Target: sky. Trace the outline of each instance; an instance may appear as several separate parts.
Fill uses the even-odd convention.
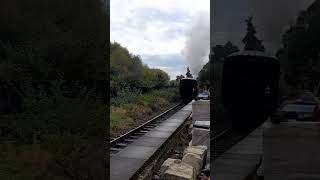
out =
[[[246,33],[246,25],[245,20],[249,16],[253,16],[253,23],[257,31],[257,37],[263,41],[267,53],[274,54],[281,45],[281,35],[287,30],[289,26],[294,24],[299,11],[306,9],[314,0],[240,0],[215,0],[213,5],[211,4],[211,33],[211,45],[224,44],[228,41],[230,41],[235,44],[241,49],[243,49],[242,39]]]
[[[143,0],[110,0],[110,25],[111,31],[110,36],[111,42],[117,42],[128,49],[132,53],[141,57],[143,62],[151,68],[158,68],[163,70],[169,74],[171,79],[175,79],[179,75],[185,75],[187,66],[195,76],[200,71],[202,67],[208,60],[210,37],[210,0],[163,0],[159,1]]]

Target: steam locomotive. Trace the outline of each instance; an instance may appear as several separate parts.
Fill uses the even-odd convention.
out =
[[[267,54],[257,51],[243,51],[234,53],[225,58],[223,63],[222,80],[222,103],[227,111],[227,114],[232,122],[232,127],[239,130],[244,130],[255,127],[267,119],[276,109],[278,105],[279,78],[280,74],[280,67],[278,59],[274,57],[266,55]]]
[[[198,93],[198,83],[196,79],[190,78],[184,78],[180,80],[179,91],[180,95],[182,99],[183,103],[187,104],[188,103],[192,100],[195,99]]]

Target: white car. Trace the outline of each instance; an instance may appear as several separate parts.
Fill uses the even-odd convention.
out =
[[[198,94],[197,98],[198,100],[202,99],[203,100],[209,100],[210,96],[210,95],[209,91],[205,91],[203,92]]]

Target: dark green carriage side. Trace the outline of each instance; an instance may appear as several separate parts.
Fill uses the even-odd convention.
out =
[[[261,52],[249,51],[243,51],[245,52],[236,53],[226,57],[223,64],[222,87],[222,102],[228,114],[228,116],[231,120],[234,128],[239,129],[247,129],[253,127],[266,120],[268,116],[270,116],[273,111],[275,111],[278,105],[279,80],[280,72],[280,66],[278,60],[271,56],[267,56]]]

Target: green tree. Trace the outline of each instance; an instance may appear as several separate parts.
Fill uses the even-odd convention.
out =
[[[182,75],[178,75],[180,76],[176,76],[176,81],[180,81],[181,79],[186,78]]]
[[[229,40],[225,45],[217,45],[211,48],[211,50],[213,53],[211,55],[211,61],[214,59],[218,61],[221,60],[227,56],[235,52],[239,52],[239,48],[231,43]],[[211,62],[209,62],[207,63],[206,63],[200,71],[198,75],[198,79],[199,83],[200,86],[204,85],[208,86],[211,84],[210,81],[210,73],[212,73],[212,67]],[[216,73],[214,76],[214,77],[218,77]],[[216,69],[218,67],[217,65]],[[219,71],[218,69],[217,73]]]
[[[284,46],[277,51],[277,56],[280,60],[283,69],[284,79],[288,89],[295,89],[308,88],[308,90],[316,90],[320,81],[319,74],[320,69],[319,62],[320,40],[319,36],[320,30],[320,23],[318,19],[320,18],[320,1],[317,0],[309,6],[305,11],[301,11],[296,19],[296,23],[289,28],[282,36],[282,45]]]
[[[205,64],[198,74],[197,80],[198,80],[200,88],[201,87],[209,87],[210,85],[210,64],[209,62]]]
[[[163,87],[167,85],[168,85],[170,79],[168,74],[163,71],[159,69],[153,69],[153,70],[155,74],[154,77],[155,75],[154,80],[156,85],[155,88],[158,88]]]
[[[155,88],[160,88],[168,85],[169,81],[169,75],[165,72],[159,69],[152,69],[142,63],[142,61],[140,57],[136,55],[131,54],[127,49],[123,47],[119,44],[115,42],[110,44],[110,72],[111,86],[110,97],[117,97],[118,92],[122,92],[130,90],[139,90],[145,92]]]
[[[252,19],[254,18],[250,17],[246,20],[245,20],[247,24],[247,32],[245,36],[242,41],[245,45],[244,50],[251,50],[264,51],[265,49],[263,45],[262,46],[262,41],[257,38],[255,34],[256,34],[256,31],[254,25],[253,27]]]

